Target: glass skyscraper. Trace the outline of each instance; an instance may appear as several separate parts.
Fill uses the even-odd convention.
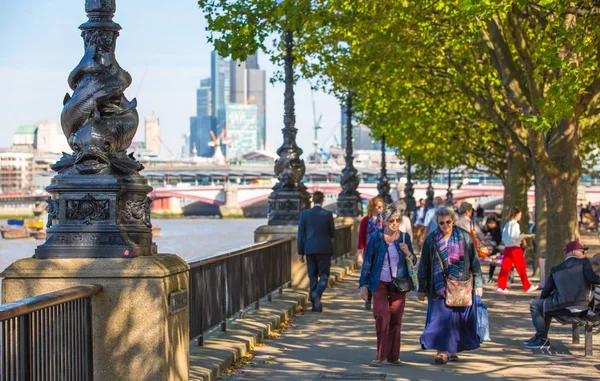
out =
[[[211,77],[201,81],[201,85],[197,92],[197,115],[190,118],[190,130],[191,152],[195,147],[199,156],[212,157],[214,148],[207,145],[212,141],[210,130],[218,137],[226,127],[226,138],[221,141],[223,154],[228,158],[238,158],[247,152],[264,148],[266,143],[266,73],[259,68],[256,54],[249,56],[245,62],[227,60],[213,51],[211,55]],[[251,135],[254,139],[252,144],[249,143]]]

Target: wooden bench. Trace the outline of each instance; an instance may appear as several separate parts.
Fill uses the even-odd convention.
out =
[[[572,324],[572,344],[580,344],[580,327],[584,327],[585,337],[585,356],[592,356],[593,352],[593,328],[599,326],[600,326],[600,312],[598,311],[593,312],[588,310],[584,312],[575,314],[566,313],[562,314],[553,314],[553,318],[562,325],[568,324]]]

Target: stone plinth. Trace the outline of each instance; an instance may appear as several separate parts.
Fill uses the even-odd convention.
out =
[[[285,238],[293,238],[291,255],[292,265],[292,272],[291,276],[292,282],[292,287],[305,288],[309,288],[309,280],[305,263],[300,262],[297,255],[297,240],[296,242],[298,226],[292,225],[265,225],[255,229],[255,243],[276,239]]]
[[[32,259],[23,259],[12,264],[2,274],[2,302],[6,303],[82,284],[95,284],[103,286],[103,292],[91,298],[92,304],[93,369],[94,380],[147,381],[188,380],[189,362],[189,307],[170,315],[168,295],[175,291],[188,289],[188,264],[176,255],[166,254],[124,259]]]
[[[353,255],[357,253],[358,247],[358,232],[361,220],[364,217],[360,216],[358,217],[337,217],[334,221],[336,225],[352,225],[352,239],[351,254]]]

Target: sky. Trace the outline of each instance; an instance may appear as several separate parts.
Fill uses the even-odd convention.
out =
[[[129,99],[137,98],[140,123],[136,140],[143,140],[143,117],[153,113],[160,118],[162,141],[161,156],[168,157],[180,154],[183,143],[183,133],[189,134],[189,118],[195,115],[196,91],[201,78],[210,77],[210,54],[213,46],[207,42],[206,22],[195,0],[117,0],[117,9],[114,19],[123,28],[117,41],[116,56],[120,66],[131,74],[133,81],[126,93]],[[78,26],[87,21],[83,0],[0,0],[0,147],[9,147],[18,126],[34,124],[41,120],[59,120],[65,92],[73,93],[67,83],[67,77],[83,56],[83,44]],[[301,80],[295,87],[297,142],[307,155],[312,149],[314,123],[310,84]],[[282,143],[284,84],[267,84],[266,105],[267,149],[275,151]],[[314,92],[316,116],[322,115],[322,129],[319,133],[319,145],[325,147],[334,144],[334,135],[340,140],[340,104],[335,98],[322,92]],[[277,69],[265,55],[259,53],[259,64],[269,80]]]

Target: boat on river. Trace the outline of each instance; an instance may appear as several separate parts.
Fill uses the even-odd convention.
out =
[[[0,233],[3,239],[28,239],[26,238],[45,239],[46,237],[46,233],[44,223],[43,221],[35,220],[31,221],[19,220],[8,220],[8,226],[0,226]]]
[[[27,227],[21,226],[9,226],[7,227],[0,227],[0,233],[3,239],[23,239],[31,237],[30,232]]]

